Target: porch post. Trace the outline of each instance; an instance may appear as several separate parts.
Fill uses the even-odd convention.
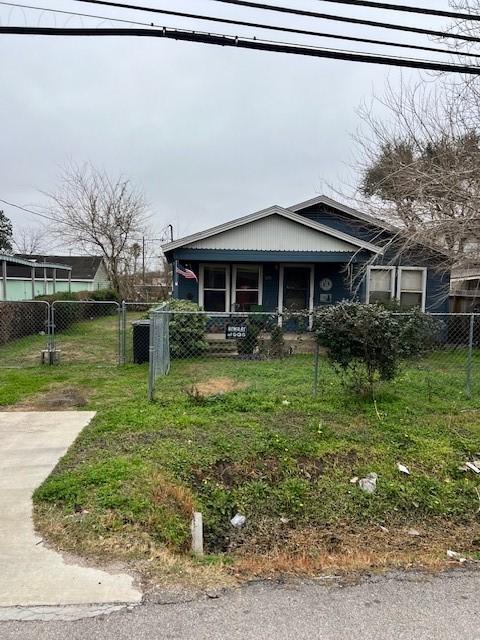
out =
[[[31,270],[31,278],[32,296],[32,301],[35,297],[36,292],[35,289],[35,267],[32,267]]]
[[[47,273],[47,270],[45,266],[43,269],[44,291],[44,295],[47,295],[48,293]]]
[[[310,283],[309,306],[309,330],[311,331],[313,327],[313,322],[314,300],[314,294],[315,272],[315,264],[312,264],[310,268]]]
[[[7,301],[7,263],[5,259],[2,262],[2,282],[3,300]]]
[[[283,323],[283,319],[282,315],[283,311],[283,300],[284,278],[284,268],[283,264],[279,264],[279,271],[278,284],[279,288],[278,293],[278,326],[282,327]]]
[[[56,293],[56,268],[54,268],[53,271],[53,293]]]
[[[71,290],[71,270],[69,270],[68,273],[68,291],[70,294]]]

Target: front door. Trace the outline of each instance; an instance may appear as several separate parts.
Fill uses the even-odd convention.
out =
[[[292,312],[297,311],[304,311],[309,309],[310,293],[310,267],[290,267],[286,266],[284,269],[284,281],[283,304],[284,309]]]
[[[309,311],[310,303],[310,281],[311,271],[310,267],[294,267],[284,266],[283,289],[283,311],[287,316],[283,325],[285,330],[290,331],[296,331],[306,323],[299,318],[292,317],[288,317],[289,313]]]

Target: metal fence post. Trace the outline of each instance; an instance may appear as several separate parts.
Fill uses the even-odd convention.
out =
[[[148,400],[152,402],[154,398],[155,374],[155,361],[154,352],[155,336],[154,336],[156,324],[156,319],[155,312],[150,314],[149,337],[149,360],[148,383]]]
[[[316,341],[315,357],[314,364],[314,384],[313,393],[314,397],[317,397],[318,391],[319,366],[319,351],[320,349],[318,341]]]
[[[469,335],[468,350],[467,359],[466,382],[466,395],[470,398],[472,394],[472,376],[473,354],[474,327],[474,322],[475,318],[474,314],[470,314]]]
[[[123,326],[123,307],[119,304],[117,308],[117,325],[118,339],[117,337],[118,344],[117,349],[118,347],[118,364],[123,366],[124,362],[123,341],[123,334],[122,330]]]

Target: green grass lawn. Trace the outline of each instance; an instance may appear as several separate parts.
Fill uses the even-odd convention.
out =
[[[170,376],[158,380],[155,403],[146,402],[147,366],[118,367],[87,363],[0,370],[0,404],[45,408],[51,395],[75,389],[81,407],[99,412],[35,495],[36,522],[43,535],[60,548],[91,556],[132,561],[142,571],[155,573],[165,569],[165,552],[177,558],[188,556],[192,508],[204,512],[205,543],[211,562],[233,564],[234,570],[261,573],[271,569],[316,571],[327,567],[356,568],[438,562],[449,548],[475,554],[480,547],[478,476],[458,469],[466,461],[480,457],[480,368],[475,357],[473,398],[467,399],[464,392],[464,371],[446,354],[441,358],[434,354],[420,364],[403,369],[397,379],[378,388],[375,401],[348,396],[328,362],[321,360],[318,397],[312,397],[313,356],[295,356],[273,361],[244,361],[224,359],[173,362]],[[376,471],[379,483],[374,495],[366,495],[350,479]],[[247,516],[247,526],[237,531],[228,522],[237,511]],[[410,468],[411,476],[404,476],[395,468],[398,461]],[[15,344],[3,348],[3,352],[20,348]],[[101,335],[91,322],[91,334]],[[421,536],[407,534],[414,527]]]

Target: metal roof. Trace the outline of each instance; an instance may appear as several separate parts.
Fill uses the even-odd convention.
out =
[[[315,222],[297,214],[290,209],[286,209],[275,204],[274,206],[214,227],[206,230],[177,240],[169,243],[162,246],[163,251],[167,252],[192,243],[259,220],[275,214],[286,218],[311,229],[344,241],[350,244],[377,254],[383,254],[383,249],[368,242],[367,242],[323,224]]]
[[[62,270],[71,271],[73,267],[63,264],[52,263],[41,261],[43,262],[37,262],[23,258],[7,254],[0,253],[0,261],[23,266],[28,266],[32,268],[43,268],[58,269]]]
[[[20,258],[37,262],[35,263],[52,260],[54,263],[65,265],[70,267],[72,272],[72,278],[79,280],[93,280],[97,272],[103,261],[102,257],[97,255],[69,256],[55,255],[55,256],[16,254]]]

